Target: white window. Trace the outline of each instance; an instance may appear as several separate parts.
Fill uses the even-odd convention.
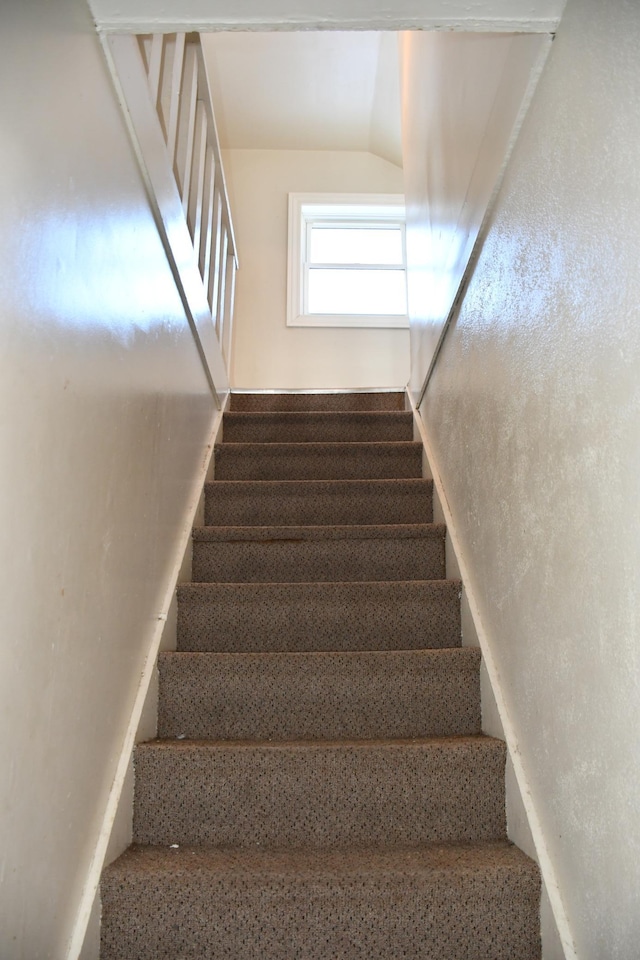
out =
[[[355,195],[289,194],[289,240],[287,325],[293,326],[407,327],[406,258],[404,197],[400,195]]]

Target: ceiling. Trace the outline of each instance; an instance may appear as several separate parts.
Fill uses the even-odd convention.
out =
[[[304,31],[300,32],[232,32],[202,35],[222,148],[368,151],[401,167],[400,84],[397,34],[360,31]]]

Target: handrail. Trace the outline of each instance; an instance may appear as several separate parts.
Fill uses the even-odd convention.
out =
[[[235,286],[238,256],[219,139],[203,51],[198,33],[107,36],[104,43],[157,219],[158,225],[216,399],[228,389]]]

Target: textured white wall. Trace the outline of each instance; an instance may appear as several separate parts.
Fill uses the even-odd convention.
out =
[[[422,407],[482,611],[537,807],[561,885],[580,960],[634,960],[640,939],[640,649],[638,625],[640,614],[640,275],[640,192],[637,185],[640,166],[640,11],[632,0],[570,0],[507,172],[486,241],[457,321],[448,336]]]
[[[239,388],[303,388],[404,387],[409,373],[409,331],[405,329],[378,329],[296,328],[286,326],[288,192],[318,192],[403,193],[403,170],[369,153],[324,151],[226,150],[224,159],[230,193],[241,268],[237,280],[234,328],[232,385]]]
[[[537,64],[550,42],[548,37],[532,35],[518,36],[492,34],[415,32],[401,34],[403,145],[407,215],[407,253],[409,269],[409,309],[411,324],[411,365],[410,388],[417,403],[508,152],[523,103]]]
[[[0,954],[4,960],[40,960],[64,956],[150,636],[155,626],[213,415],[210,393],[153,221],[88,10],[83,0],[10,0],[2,6],[0,41],[0,374],[0,601],[3,619],[0,646]]]

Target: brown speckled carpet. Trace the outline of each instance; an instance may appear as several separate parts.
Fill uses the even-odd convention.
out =
[[[216,480],[206,486],[206,527],[194,531],[193,581],[178,590],[178,651],[160,654],[159,739],[137,747],[133,846],[105,870],[102,882],[101,960],[540,960],[538,867],[505,839],[504,744],[480,733],[479,652],[460,645],[460,583],[444,579],[444,527],[432,523],[431,482],[421,479],[421,455],[401,393],[234,396],[224,423],[224,442],[215,450]]]

